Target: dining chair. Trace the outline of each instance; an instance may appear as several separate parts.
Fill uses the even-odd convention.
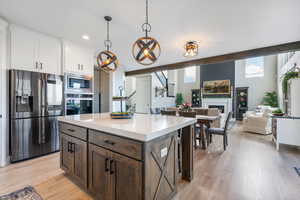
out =
[[[193,111],[196,112],[196,115],[208,115],[208,108],[193,108]]]
[[[176,111],[174,110],[175,111],[171,110],[173,111],[169,110],[161,110],[161,115],[167,115],[172,116],[176,116]]]
[[[198,137],[197,134],[198,133],[200,134],[201,128],[199,124],[197,123],[195,124],[194,139],[194,146],[196,149],[197,145],[197,140],[199,140],[199,145],[201,141],[201,139],[200,135]],[[179,116],[191,118],[196,118],[197,113],[193,111],[191,112],[186,112],[180,111],[179,114]]]
[[[196,118],[196,112],[191,111],[193,112],[189,112],[179,111],[179,116],[190,118]]]
[[[227,117],[224,128],[209,128],[207,129],[207,133],[209,137],[209,143],[213,142],[212,141],[212,135],[219,135],[223,136],[223,141],[224,151],[226,151],[226,147],[228,146],[228,138],[227,134],[228,126],[230,120],[232,116],[232,112],[229,112],[227,116]]]

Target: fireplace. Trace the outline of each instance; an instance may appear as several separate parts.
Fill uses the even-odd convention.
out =
[[[221,112],[219,113],[224,113],[225,109],[225,106],[223,105],[208,105],[208,108],[216,108]]]

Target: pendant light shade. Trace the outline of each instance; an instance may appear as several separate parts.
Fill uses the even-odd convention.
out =
[[[146,22],[142,25],[142,29],[144,33],[145,31],[145,36],[138,39],[133,45],[132,50],[132,54],[135,60],[139,63],[143,65],[150,65],[156,62],[160,55],[161,51],[160,45],[156,39],[152,37],[149,37],[148,34],[151,30],[151,26],[148,21],[148,0],[146,0]]]
[[[103,51],[98,54],[97,59],[97,63],[100,68],[106,71],[114,71],[118,68],[119,64],[119,62],[116,55],[112,52],[110,50],[112,43],[109,39],[109,22],[113,19],[109,16],[105,16],[104,18],[107,22],[107,38],[104,42],[104,45],[106,48],[107,49]]]
[[[155,39],[151,37],[141,37],[135,42],[132,49],[132,53],[134,57],[137,62],[143,65],[149,65],[153,64],[157,60],[160,55],[161,50],[160,47],[160,46],[156,39]]]

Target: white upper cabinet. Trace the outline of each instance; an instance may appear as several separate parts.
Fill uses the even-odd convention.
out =
[[[60,75],[62,73],[61,66],[61,44],[60,40],[53,37],[48,36],[16,26],[10,26],[11,36],[11,67],[14,69],[42,72],[47,73],[56,74]]]
[[[90,49],[83,49],[82,56],[82,69],[85,74],[93,74],[94,70],[94,61],[93,63],[94,55],[94,50]]]
[[[39,53],[38,58],[39,56],[40,67],[42,71],[46,73],[57,74],[61,74],[62,70],[61,69],[61,43],[58,39],[49,37],[47,36],[40,35],[39,40]]]
[[[93,56],[94,52],[93,49],[86,48],[70,42],[65,41],[64,44],[64,71],[79,74],[93,75]]]
[[[13,26],[9,29],[11,30],[11,64],[12,68],[17,69],[33,71],[36,71],[38,66],[37,59],[38,44],[37,35],[34,33],[18,27]]]

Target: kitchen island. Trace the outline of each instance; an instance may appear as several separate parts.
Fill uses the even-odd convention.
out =
[[[170,199],[177,193],[177,188],[178,174],[184,179],[190,182],[193,178],[193,139],[194,125],[197,119],[171,116],[154,115],[144,114],[135,114],[132,119],[111,119],[109,113],[103,114],[88,114],[69,116],[64,116],[59,118],[60,145],[61,155],[61,167],[66,173],[66,175],[83,189],[93,195],[96,199],[111,200],[165,200]],[[181,135],[180,144],[182,151],[178,151],[178,136]],[[177,158],[180,157],[180,165]],[[178,156],[178,152],[182,153]]]

